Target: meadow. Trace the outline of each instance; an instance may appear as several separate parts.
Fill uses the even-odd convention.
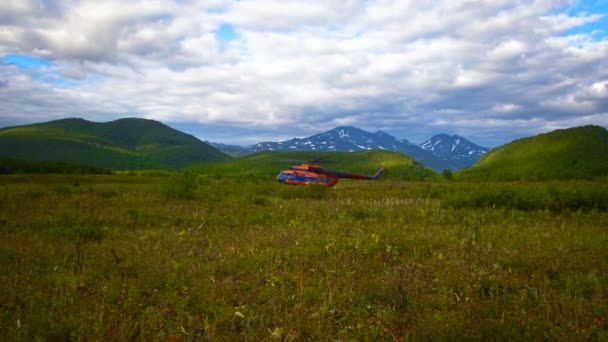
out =
[[[342,181],[334,188],[284,186],[267,177],[223,177],[187,172],[183,173],[92,175],[5,175],[0,177],[0,339],[8,341],[56,340],[143,341],[256,340],[604,340],[608,338],[608,186],[606,181],[508,182],[410,181],[390,179],[373,182]]]

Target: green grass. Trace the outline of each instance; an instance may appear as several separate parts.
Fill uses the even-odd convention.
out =
[[[53,340],[140,340],[144,341],[225,340],[569,340],[603,340],[608,338],[608,248],[608,214],[605,207],[592,205],[580,207],[534,205],[530,207],[516,207],[502,193],[522,195],[540,188],[539,193],[564,199],[573,189],[590,194],[591,202],[606,200],[591,189],[605,189],[605,184],[592,182],[502,183],[416,182],[389,179],[377,182],[342,181],[333,188],[284,186],[271,180],[187,174],[152,175],[13,175],[0,177],[0,339],[10,341]]]
[[[597,126],[584,126],[567,129],[559,130],[548,133],[517,140],[488,152],[474,166],[454,173],[457,179],[482,180],[553,180],[576,179],[594,179],[608,176],[608,131],[604,128]]]

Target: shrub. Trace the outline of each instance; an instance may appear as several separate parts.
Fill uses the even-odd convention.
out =
[[[574,211],[581,210],[595,210],[604,211],[608,210],[608,187],[594,183],[579,181],[572,182],[559,182],[541,185],[529,184],[502,184],[486,185],[482,184],[460,187],[456,190],[439,194],[445,206],[457,208],[475,208],[498,207],[525,210],[548,210],[556,212],[568,210]]]
[[[444,169],[442,173],[442,177],[446,180],[453,180],[453,173],[448,169]]]
[[[190,171],[183,171],[179,176],[175,177],[171,177],[169,181],[163,186],[162,191],[163,196],[168,199],[183,199],[190,200],[195,198],[195,193],[197,185],[197,175]]]

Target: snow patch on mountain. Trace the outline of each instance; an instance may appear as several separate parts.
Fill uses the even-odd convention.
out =
[[[483,154],[487,153],[491,149],[477,145],[466,139],[457,135],[450,136],[446,134],[439,134],[434,136],[430,139],[420,144],[421,148],[428,151],[445,160],[450,161],[458,165],[459,169],[473,165]]]
[[[319,152],[340,151],[387,150],[398,152],[408,156],[422,164],[440,172],[445,169],[456,170],[473,165],[480,156],[486,153],[489,149],[477,145],[460,136],[455,135],[439,134],[420,144],[413,143],[405,139],[401,139],[382,131],[371,133],[351,126],[341,126],[325,132],[304,138],[296,138],[279,142],[262,142],[243,148],[241,155],[265,151],[315,151]]]

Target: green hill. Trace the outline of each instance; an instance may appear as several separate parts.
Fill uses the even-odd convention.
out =
[[[460,171],[455,174],[457,179],[508,180],[549,180],[572,179],[590,179],[608,176],[608,130],[598,126],[583,126],[567,129],[558,130],[532,137],[516,140],[493,150],[482,156],[474,166]]]
[[[309,162],[314,160],[323,167],[329,169],[356,173],[373,174],[381,167],[385,167],[384,178],[413,180],[432,179],[438,177],[434,171],[417,163],[412,159],[397,152],[377,150],[369,151],[347,152],[262,152],[235,159],[228,160],[199,167],[196,167],[196,171],[205,174],[230,177],[257,177],[269,179],[275,177],[280,171],[288,169],[292,165]]]
[[[128,118],[104,123],[89,122],[83,119],[65,119],[43,123],[0,129],[0,156],[24,160],[47,161],[62,161],[118,169],[160,168],[169,169],[181,168],[199,163],[223,160],[230,158],[214,148],[190,135],[180,132],[157,121],[133,118]]]

